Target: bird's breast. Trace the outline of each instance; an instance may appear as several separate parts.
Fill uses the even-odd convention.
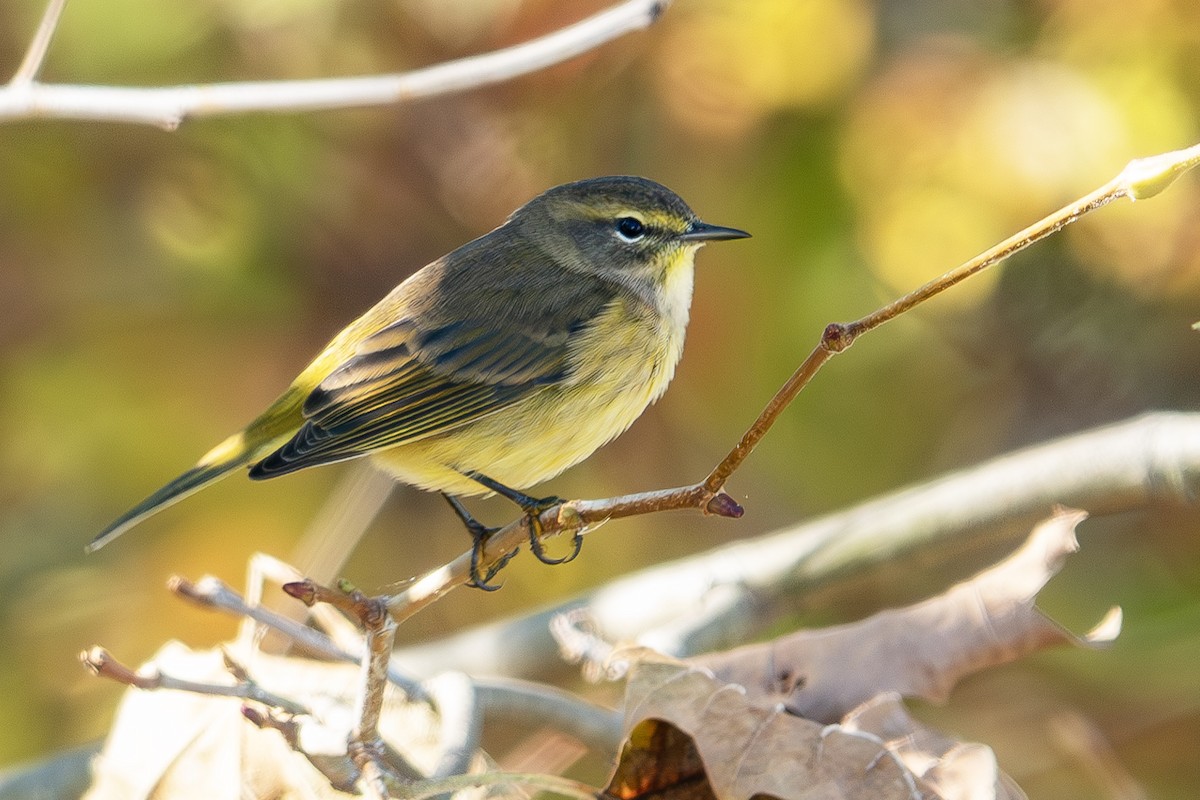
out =
[[[569,377],[560,383],[548,385],[524,400],[456,430],[378,453],[377,459],[401,479],[420,486],[460,494],[477,494],[486,491],[460,474],[474,469],[514,488],[528,488],[554,476],[591,455],[598,448],[626,430],[668,387],[682,353],[691,295],[691,269],[683,269],[671,275],[653,304],[631,294],[618,294],[589,323],[571,337]]]

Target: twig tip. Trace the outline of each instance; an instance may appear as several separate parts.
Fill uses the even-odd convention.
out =
[[[705,513],[730,518],[741,518],[746,510],[726,492],[719,492],[710,499],[705,506]]]
[[[85,668],[95,676],[100,676],[106,664],[111,660],[107,650],[100,646],[92,646],[92,647],[80,652],[79,657],[80,661]]]
[[[312,581],[306,579],[299,581],[291,582],[283,584],[282,589],[285,593],[309,606],[315,605],[317,591]]]

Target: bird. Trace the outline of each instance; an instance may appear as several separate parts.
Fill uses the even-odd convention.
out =
[[[267,409],[240,431],[214,447],[193,466],[117,518],[89,543],[88,552],[99,549],[154,513],[242,468],[255,480],[274,478],[314,466],[367,457],[399,482],[444,495],[475,537],[474,558],[491,529],[474,520],[458,498],[499,493],[519,504],[532,520],[556,498],[537,499],[520,491],[551,479],[623,432],[666,390],[682,354],[692,297],[695,253],[706,242],[750,237],[746,231],[704,223],[677,194],[655,181],[635,176],[607,176],[570,182],[547,190],[513,212],[503,224],[418,270],[335,336]],[[482,588],[492,588],[479,573],[473,558],[471,581]]]

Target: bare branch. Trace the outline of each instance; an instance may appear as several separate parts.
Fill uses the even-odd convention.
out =
[[[264,690],[248,677],[240,666],[235,668],[240,675],[232,685],[192,681],[165,674],[156,669],[151,675],[133,670],[116,659],[105,648],[96,646],[80,654],[80,661],[96,676],[108,678],[126,685],[145,690],[168,689],[215,696],[239,698],[253,701],[294,714],[308,714],[308,710],[296,702]]]
[[[845,350],[860,336],[878,327],[975,274],[1002,261],[1092,212],[1120,198],[1133,200],[1149,198],[1162,191],[1182,174],[1200,164],[1200,143],[1190,148],[1131,161],[1116,177],[1091,193],[1063,207],[973,258],[870,314],[848,324],[833,323],[827,326],[818,345],[774,397],[735,447],[703,482],[704,489],[716,494],[755,447],[782,412],[807,384],[829,358]]]
[[[553,686],[510,678],[494,677],[474,677],[473,682],[480,704],[487,718],[495,716],[524,720],[537,719],[539,723],[570,735],[586,745],[602,752],[614,752],[619,746],[621,739],[622,716],[620,711],[597,705],[576,695]]]
[[[326,635],[260,605],[247,603],[237,592],[215,577],[207,576],[194,583],[175,575],[168,582],[168,588],[182,598],[203,606],[221,610],[250,619],[287,637],[304,649],[327,658],[357,664],[361,657],[361,645],[352,651],[341,648]],[[419,683],[393,666],[389,666],[388,679],[412,700],[425,702],[429,700],[427,693]]]
[[[408,72],[374,76],[284,81],[241,82],[163,87],[132,87],[35,83],[30,79],[0,88],[0,121],[36,118],[79,119],[149,124],[172,130],[187,118],[257,112],[294,112],[394,104],[491,85],[533,72],[580,55],[628,33],[649,27],[662,14],[670,0],[628,0],[585,20],[529,42],[496,51]]]
[[[382,798],[388,797],[387,782],[391,774],[385,758],[386,747],[378,728],[388,681],[388,667],[397,627],[383,600],[367,596],[357,589],[345,583],[334,589],[306,580],[284,585],[284,592],[309,605],[319,602],[327,603],[355,616],[361,623],[366,633],[366,645],[360,661],[361,667],[355,711],[356,723],[350,735],[348,753],[360,772],[359,785],[368,796]]]
[[[10,85],[20,87],[28,87],[35,79],[39,71],[67,0],[49,0],[38,28],[22,61],[13,77]]]
[[[206,576],[194,583],[180,576],[172,576],[168,581],[168,589],[182,598],[201,606],[222,610],[254,621],[283,635],[310,652],[334,659],[348,661],[357,661],[357,655],[340,649],[325,635],[296,621],[256,604],[247,604],[239,594],[218,578]]]
[[[417,685],[409,678],[398,675],[394,666],[389,666],[389,681],[397,685],[413,700],[432,702],[437,708],[444,730],[438,738],[445,746],[443,757],[429,777],[435,778],[465,771],[465,761],[476,752],[480,723],[480,714],[527,718],[531,715],[595,748],[612,751],[619,743],[621,722],[619,713],[580,699],[574,695],[554,687],[508,678],[471,678],[458,671],[443,671],[426,683]],[[350,663],[361,663],[361,655],[339,649],[319,633],[258,607],[249,605],[234,591],[215,578],[205,577],[194,585],[178,577],[169,582],[169,587],[181,597],[205,606],[247,616],[287,637],[297,636],[304,647],[332,659]],[[256,717],[255,724],[279,727],[279,720]],[[230,670],[236,677],[245,672],[234,663]]]
[[[356,724],[351,734],[350,755],[363,773],[363,784],[378,792],[380,797],[388,797],[384,778],[387,770],[384,757],[385,745],[378,729],[388,677],[388,666],[397,628],[384,603],[374,598],[368,598],[355,589],[350,595],[359,611],[359,617],[366,631],[366,646],[362,661],[359,690],[356,700]]]

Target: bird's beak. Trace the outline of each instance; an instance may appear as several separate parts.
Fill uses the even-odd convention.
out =
[[[749,238],[751,234],[739,229],[714,225],[695,220],[679,238],[686,242],[701,242],[716,240],[725,240],[745,238]]]

